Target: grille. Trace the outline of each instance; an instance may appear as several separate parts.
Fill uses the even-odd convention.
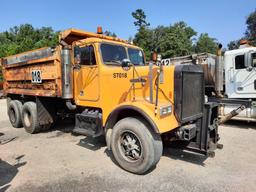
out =
[[[183,75],[183,79],[182,108],[182,120],[184,120],[191,117],[200,115],[202,112],[202,101],[204,100],[203,95],[203,78],[202,74],[198,73],[192,73],[184,72]]]
[[[203,72],[200,66],[194,65],[183,65],[179,66],[176,66],[175,71],[175,114],[178,120],[182,123],[184,123],[202,117],[203,113],[204,97],[204,79]]]

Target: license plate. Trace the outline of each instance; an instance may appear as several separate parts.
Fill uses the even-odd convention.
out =
[[[32,83],[42,83],[42,78],[41,71],[39,70],[33,70],[32,73]]]

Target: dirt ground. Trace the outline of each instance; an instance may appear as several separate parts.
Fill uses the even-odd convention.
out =
[[[62,123],[58,125],[56,129],[48,132],[34,135],[30,135],[22,129],[15,129],[11,127],[6,114],[6,107],[5,100],[0,100],[0,191],[58,191],[119,191],[123,192],[134,191],[171,191],[180,192],[187,191],[204,192],[213,191],[251,192],[256,191],[256,124],[233,121],[220,128],[221,143],[224,144],[224,149],[216,151],[215,158],[207,158],[175,148],[165,147],[163,156],[155,169],[144,175],[139,176],[126,172],[116,165],[110,152],[106,150],[104,139],[94,139],[83,136],[76,136],[71,134],[72,125],[68,123]]]

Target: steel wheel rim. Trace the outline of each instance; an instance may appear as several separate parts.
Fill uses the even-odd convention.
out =
[[[128,161],[134,162],[139,160],[142,156],[143,154],[143,150],[141,142],[139,138],[134,132],[126,130],[127,131],[122,132],[122,133],[119,140],[119,146],[121,153],[122,157]]]

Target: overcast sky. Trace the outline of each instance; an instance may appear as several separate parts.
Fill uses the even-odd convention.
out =
[[[136,33],[136,29],[133,24],[133,19],[130,13],[139,8],[143,9],[147,16],[147,20],[151,23],[151,27],[155,27],[159,25],[168,25],[183,20],[190,26],[199,33],[207,32],[211,36],[217,39],[225,45],[230,41],[238,39],[242,37],[246,28],[245,22],[247,15],[256,9],[256,0],[216,0],[212,1],[202,0],[180,0],[176,1],[166,0],[110,0],[106,1],[66,0],[43,0],[39,1],[25,0],[3,0],[0,5],[0,32],[7,30],[11,27],[25,23],[29,23],[36,27],[46,26],[50,26],[57,30],[63,30],[67,28],[77,28],[95,32],[98,25],[102,26],[104,30],[108,30],[114,32],[121,38],[127,39]]]

